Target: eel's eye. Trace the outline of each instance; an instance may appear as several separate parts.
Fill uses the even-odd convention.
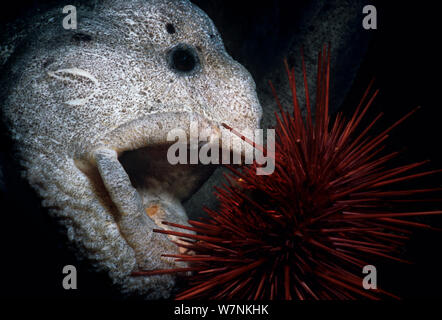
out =
[[[173,48],[169,51],[168,58],[169,66],[171,70],[185,75],[189,75],[193,73],[198,69],[200,65],[198,55],[196,51],[193,47],[184,44],[180,44]]]

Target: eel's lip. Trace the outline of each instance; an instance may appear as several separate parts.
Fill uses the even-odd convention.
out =
[[[190,134],[189,129],[192,122],[197,123],[199,132],[206,130],[211,130],[213,137],[220,137],[221,135],[219,123],[197,113],[181,112],[175,112],[173,113],[156,113],[131,120],[100,136],[85,150],[83,150],[78,158],[91,160],[92,155],[94,151],[99,148],[106,148],[114,150],[120,155],[124,152],[140,149],[145,147],[172,144],[176,140],[167,141],[167,134],[173,130],[180,129],[184,131],[189,139]],[[169,120],[173,118],[173,122]]]

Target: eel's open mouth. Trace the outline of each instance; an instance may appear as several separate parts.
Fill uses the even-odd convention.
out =
[[[173,142],[168,142],[166,138],[168,132],[175,128],[171,128],[171,124],[181,123],[184,131],[188,133],[189,115],[181,115],[183,120],[164,121],[164,118],[135,120],[118,128],[101,140],[98,147],[91,149],[87,157],[93,161],[85,161],[93,164],[94,178],[101,187],[101,195],[106,198],[103,202],[111,202],[112,212],[121,234],[126,241],[134,250],[139,268],[151,269],[173,267],[173,260],[161,257],[162,254],[176,252],[177,248],[165,235],[154,233],[153,229],[174,229],[161,223],[167,221],[187,225],[187,216],[180,202],[193,194],[212,172],[215,166],[183,164],[174,165],[169,163],[167,157],[168,149]],[[206,122],[200,122],[200,127],[215,128]]]
[[[167,159],[167,151],[171,144],[165,144],[161,145],[149,146],[124,152],[117,158],[128,175],[132,186],[136,189],[141,198],[146,214],[161,228],[168,228],[160,222],[165,220],[186,225],[187,217],[180,203],[190,197],[200,187],[213,171],[216,166],[212,165],[170,164]]]

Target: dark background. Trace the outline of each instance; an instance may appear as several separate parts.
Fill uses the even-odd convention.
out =
[[[440,151],[441,123],[440,98],[440,59],[437,43],[441,40],[436,7],[422,1],[414,5],[406,5],[398,1],[388,1],[388,4],[367,1],[367,4],[375,4],[378,11],[378,30],[367,32],[371,38],[367,53],[360,67],[353,85],[340,110],[350,116],[372,76],[376,78],[375,87],[381,90],[371,111],[371,117],[381,111],[386,113],[379,126],[383,128],[418,105],[422,107],[416,114],[393,132],[389,141],[389,149],[403,151],[397,163],[404,163],[428,159],[432,161],[426,168],[442,168],[442,159]],[[1,244],[0,281],[1,295],[7,297],[46,297],[66,299],[77,298],[121,298],[117,291],[109,286],[107,275],[88,271],[90,267],[87,262],[79,262],[66,243],[64,236],[58,233],[57,225],[40,206],[39,201],[27,185],[21,180],[12,156],[7,152],[10,148],[8,139],[3,132],[0,158],[7,184],[1,191]],[[411,265],[387,263],[378,266],[378,285],[404,298],[442,298],[442,276],[442,232],[416,230],[404,252],[404,257],[415,262]],[[222,4],[229,8],[224,18],[236,25],[243,23],[245,32],[239,32],[238,41],[256,42],[257,54],[252,59],[262,59],[264,64],[271,60],[277,50],[272,34],[283,39],[287,28],[295,17],[295,10],[304,2],[286,1],[274,1],[284,14],[274,19],[261,19],[268,11],[268,2],[263,4],[252,1],[236,1],[224,0]],[[14,1],[0,12],[1,24],[46,5],[44,1]],[[76,265],[78,273],[78,290],[65,291],[61,285],[63,275],[60,270],[67,264]],[[441,187],[440,175],[414,181],[410,185]],[[420,220],[442,228],[442,217],[427,217]],[[232,56],[245,64],[240,52],[230,52]],[[272,30],[264,39],[259,30]],[[194,1],[204,7],[204,0]],[[441,209],[440,203],[430,207]],[[346,70],[334,70],[337,74]]]

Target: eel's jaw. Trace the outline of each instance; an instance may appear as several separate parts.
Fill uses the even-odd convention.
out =
[[[153,115],[148,118],[134,120],[127,124],[121,126],[97,142],[95,147],[80,157],[79,164],[81,162],[98,169],[99,177],[113,205],[116,209],[118,215],[114,217],[122,237],[134,251],[138,270],[150,270],[183,267],[183,263],[161,256],[165,254],[179,254],[178,246],[171,242],[168,236],[153,232],[154,229],[161,229],[172,228],[160,223],[166,221],[187,225],[187,217],[181,203],[186,192],[171,192],[167,184],[164,184],[160,176],[152,174],[157,170],[151,166],[150,172],[138,176],[143,169],[146,158],[141,157],[141,162],[138,169],[134,171],[128,155],[138,155],[143,154],[150,157],[150,147],[164,147],[173,142],[167,142],[166,138],[169,131],[176,128],[172,127],[172,123],[179,123],[184,131],[187,132],[191,121],[198,121],[200,130],[206,130],[214,127],[207,122],[202,121],[198,116],[181,113],[176,113],[174,121],[165,121],[163,115]],[[157,163],[167,162],[167,157],[163,159],[156,159]],[[147,168],[150,162],[145,162]]]
[[[99,149],[94,152],[94,157],[96,164],[104,185],[112,201],[117,208],[119,215],[116,219],[121,235],[134,251],[138,269],[143,269],[154,270],[158,268],[166,268],[175,267],[175,264],[169,259],[162,257],[164,253],[173,253],[177,251],[176,246],[161,234],[154,233],[152,230],[158,227],[150,217],[146,213],[142,201],[138,192],[131,184],[129,177],[118,160],[116,151],[108,149]]]

